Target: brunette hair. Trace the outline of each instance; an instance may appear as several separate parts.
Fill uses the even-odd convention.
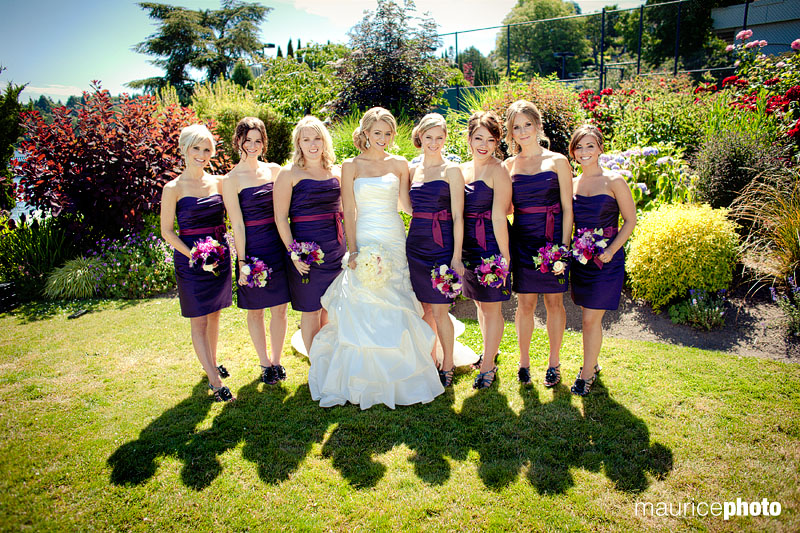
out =
[[[524,100],[519,100],[510,105],[506,113],[506,141],[513,153],[519,153],[520,148],[514,140],[512,135],[513,127],[517,114],[522,113],[532,121],[536,129],[536,134],[537,140],[545,142],[545,146],[549,148],[550,142],[548,138],[544,135],[542,118],[541,113],[537,107],[531,102]]]
[[[292,134],[293,144],[293,163],[301,168],[305,168],[305,158],[299,143],[302,130],[307,128],[311,129],[321,137],[323,141],[322,154],[322,166],[328,170],[333,166],[336,157],[334,152],[332,140],[330,134],[324,124],[316,117],[311,115],[307,115],[298,122],[295,127]]]
[[[242,147],[250,130],[257,130],[261,136],[262,144],[262,152],[260,155],[264,156],[267,152],[268,144],[268,139],[265,126],[262,120],[256,117],[249,116],[241,119],[237,124],[234,131],[233,140],[233,145],[241,152],[243,152]]]
[[[212,157],[216,152],[215,140],[209,129],[204,124],[195,124],[182,128],[179,138],[179,148],[182,154],[185,156],[190,148],[198,144],[204,140],[208,140],[211,142],[212,150]]]
[[[422,148],[421,136],[427,131],[438,126],[442,127],[446,137],[447,133],[447,128],[445,119],[440,113],[430,113],[422,117],[422,118],[412,131],[412,139],[413,143],[416,148]]]
[[[367,138],[367,133],[374,124],[379,121],[384,121],[390,126],[392,133],[396,135],[397,131],[397,125],[396,120],[392,113],[386,109],[381,107],[373,107],[366,112],[361,119],[359,125],[354,131],[352,136],[354,144],[360,152],[364,152],[370,147]]]
[[[502,153],[500,145],[502,134],[502,128],[500,124],[500,120],[496,113],[492,111],[483,111],[474,113],[469,119],[467,132],[469,141],[477,129],[484,127],[488,130],[490,134],[497,142],[497,144],[494,155],[498,156]]]
[[[583,137],[588,136],[594,137],[602,153],[604,150],[604,141],[602,133],[596,126],[589,124],[584,124],[574,131],[571,137],[568,150],[569,156],[574,159],[574,151]]]

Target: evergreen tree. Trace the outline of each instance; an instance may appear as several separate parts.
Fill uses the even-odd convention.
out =
[[[276,57],[281,58],[283,57],[283,54],[280,46],[278,46],[277,51]]]
[[[231,76],[231,80],[238,85],[242,87],[247,88],[250,82],[254,81],[254,77],[251,70],[242,60],[236,63]]]
[[[0,209],[10,210],[14,207],[16,202],[13,187],[12,175],[8,167],[9,162],[14,152],[14,147],[22,134],[22,130],[18,114],[24,109],[18,98],[25,85],[18,86],[8,82],[5,91],[0,97]],[[0,73],[5,69],[0,65]]]
[[[286,57],[289,58],[294,57],[294,51],[291,37],[288,41]]]

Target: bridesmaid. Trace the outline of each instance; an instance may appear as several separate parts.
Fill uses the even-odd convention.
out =
[[[215,153],[214,139],[210,131],[203,125],[198,124],[182,128],[179,139],[179,146],[185,160],[185,169],[179,176],[165,185],[162,192],[160,224],[162,237],[175,248],[174,261],[182,316],[190,318],[192,342],[197,356],[207,375],[215,401],[231,401],[235,399],[221,379],[229,376],[228,371],[216,361],[220,311],[232,304],[230,259],[225,237],[224,215],[225,211],[221,192],[221,177],[209,175],[204,170]],[[225,257],[219,262],[215,273],[205,271],[197,265],[190,267],[191,249],[198,240],[202,240],[209,236],[214,237],[225,249]],[[173,230],[176,215],[180,232],[180,236]]]
[[[235,244],[237,255],[237,306],[247,310],[247,326],[261,365],[261,381],[267,384],[273,384],[286,379],[285,369],[280,363],[281,355],[287,330],[289,293],[285,250],[274,221],[273,210],[273,188],[280,166],[274,163],[266,163],[258,160],[267,153],[268,140],[264,123],[256,117],[244,117],[236,126],[232,143],[239,150],[240,161],[223,181],[223,195],[235,237]],[[247,287],[247,276],[240,271],[248,257],[255,257],[263,261],[272,269],[271,278],[266,287]],[[270,308],[270,357],[267,353],[264,308]]]
[[[513,290],[519,295],[515,320],[520,352],[518,379],[524,385],[531,385],[529,353],[538,294],[542,293],[547,313],[547,328],[549,343],[549,361],[544,382],[545,386],[552,387],[560,381],[560,366],[559,355],[566,323],[566,314],[563,302],[563,293],[567,291],[566,275],[559,279],[551,273],[541,273],[534,264],[533,257],[538,255],[538,249],[548,243],[570,244],[573,220],[572,203],[572,169],[566,157],[541,146],[540,139],[547,141],[543,134],[541,114],[533,103],[521,100],[512,104],[506,113],[507,143],[518,154],[503,162],[511,175],[514,218],[510,234],[513,284]]]
[[[423,318],[436,332],[443,351],[443,360],[438,373],[444,387],[451,386],[454,376],[454,327],[449,317],[448,310],[454,299],[444,296],[431,284],[431,270],[443,264],[447,264],[463,277],[464,269],[461,259],[463,236],[464,179],[458,165],[446,161],[441,154],[447,135],[445,119],[439,113],[433,113],[424,116],[412,132],[412,139],[415,146],[424,150],[421,164],[410,169],[411,184],[410,195],[412,218],[406,243],[406,250],[412,287],[424,310]]]
[[[340,177],[332,171],[335,158],[330,134],[322,122],[314,116],[307,116],[298,122],[293,131],[294,160],[279,172],[274,189],[274,208],[275,222],[282,241],[287,251],[294,239],[298,242],[316,242],[324,253],[324,263],[307,265],[299,261],[292,261],[293,267],[287,269],[292,308],[302,312],[300,329],[306,350],[310,349],[314,337],[327,321],[327,313],[322,307],[320,298],[339,273],[345,251],[340,194]]]
[[[636,211],[631,192],[624,178],[600,167],[598,160],[604,149],[602,133],[593,125],[583,125],[573,133],[569,147],[570,156],[581,165],[582,173],[573,181],[575,218],[575,229],[592,228],[602,228],[606,238],[610,241],[604,252],[585,265],[574,260],[571,270],[572,299],[582,309],[583,365],[571,389],[572,393],[583,396],[589,393],[601,369],[597,364],[602,341],[602,318],[606,310],[614,310],[618,308],[624,280],[625,268],[624,244],[631,235],[636,225]],[[620,213],[623,220],[623,226],[618,230]]]
[[[499,119],[493,111],[474,113],[468,121],[468,141],[473,160],[460,166],[465,182],[464,216],[465,220],[463,251],[465,274],[463,294],[475,302],[484,348],[480,360],[479,373],[474,382],[473,389],[490,388],[496,376],[495,358],[502,338],[504,323],[501,311],[502,302],[510,299],[510,292],[507,287],[493,288],[481,285],[474,270],[484,258],[501,256],[510,264],[507,212],[511,209],[512,186],[508,173],[496,155],[501,137],[501,127]]]

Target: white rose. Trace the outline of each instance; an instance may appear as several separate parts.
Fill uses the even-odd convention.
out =
[[[241,273],[247,276],[248,275],[250,275],[251,271],[251,267],[249,264],[245,264],[245,265],[241,267]]]
[[[444,264],[442,265],[441,265],[439,269],[439,273],[442,275],[446,275],[449,268],[448,265]]]
[[[556,261],[553,265],[552,270],[555,275],[559,275],[563,273],[565,269],[565,263],[561,261]]]
[[[214,264],[204,264],[203,266],[203,270],[210,272],[214,272],[213,271],[216,266],[216,263],[212,263]]]

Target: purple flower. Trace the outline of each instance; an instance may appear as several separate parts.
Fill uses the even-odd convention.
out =
[[[624,169],[619,171],[620,174],[628,178],[632,177],[632,172],[628,170],[624,170]]]
[[[774,287],[770,287],[770,292],[773,302],[777,302],[778,300],[778,295],[776,290]]]
[[[661,166],[665,164],[671,163],[673,161],[671,157],[667,156],[665,156],[660,158],[656,161],[656,165]]]
[[[659,151],[656,147],[646,147],[642,149],[642,154],[645,156],[658,155]]]

